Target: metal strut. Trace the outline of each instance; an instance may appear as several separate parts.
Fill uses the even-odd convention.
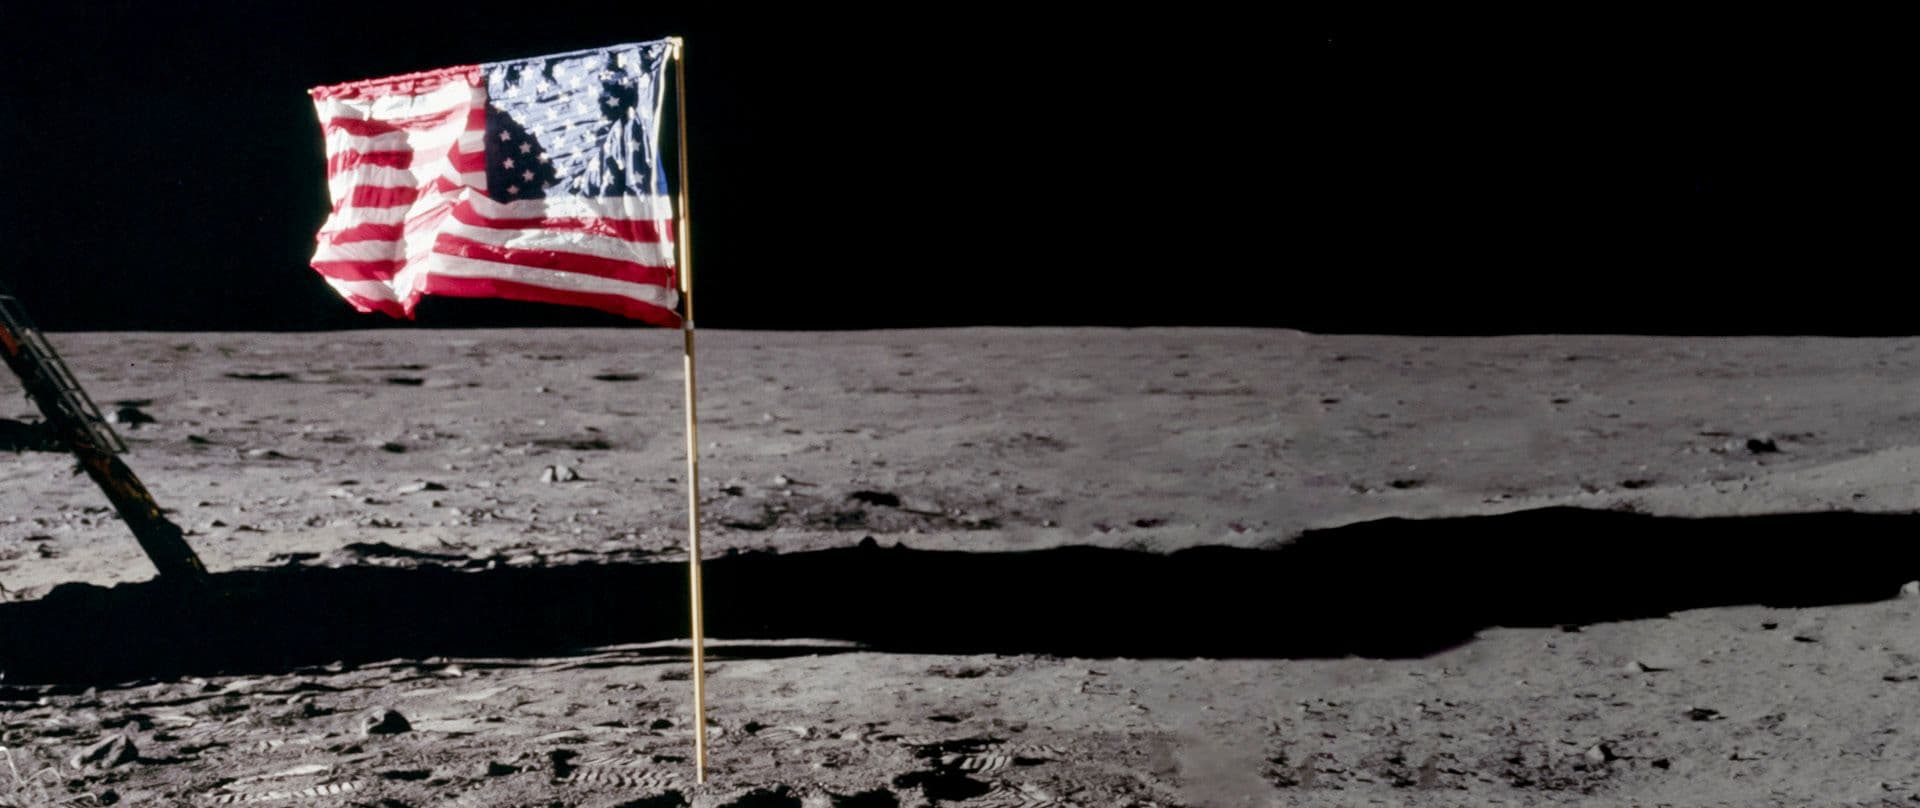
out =
[[[205,568],[187,543],[180,529],[167,519],[137,476],[117,457],[126,447],[40,330],[32,323],[20,302],[4,285],[0,285],[0,354],[41,411],[53,433],[73,452],[81,467],[104,492],[164,579],[199,583],[205,579]]]

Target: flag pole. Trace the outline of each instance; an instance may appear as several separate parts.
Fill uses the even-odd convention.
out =
[[[699,513],[697,434],[697,404],[695,378],[695,340],[688,196],[688,166],[686,116],[684,93],[684,41],[679,37],[669,37],[674,68],[678,170],[676,247],[679,284],[683,305],[684,368],[688,482],[689,578],[697,782],[706,783],[707,737],[705,714],[704,630]]]

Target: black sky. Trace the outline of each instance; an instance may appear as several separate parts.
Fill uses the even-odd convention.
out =
[[[322,146],[307,86],[680,34],[687,37],[700,325],[733,328],[849,328],[979,324],[1250,325],[1375,332],[1917,333],[1905,301],[1887,292],[1913,258],[1901,242],[1909,161],[1892,148],[1905,92],[1869,21],[1634,18],[1259,19],[1165,9],[1126,15],[1038,16],[1027,6],[869,11],[545,2],[498,17],[442,3],[389,3],[350,9],[311,3],[83,3],[61,8],[0,4],[0,163],[9,173],[0,205],[8,249],[0,272],[50,329],[246,329],[376,328],[389,322],[350,311],[305,266],[324,211]],[[612,318],[552,306],[428,299],[418,325],[616,324]]]

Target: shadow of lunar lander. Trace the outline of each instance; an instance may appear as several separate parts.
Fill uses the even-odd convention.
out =
[[[708,637],[734,640],[800,643],[792,653],[820,653],[819,647],[925,654],[1025,654],[1100,658],[1414,658],[1461,646],[1487,627],[1564,627],[1662,617],[1681,610],[1744,605],[1803,607],[1888,600],[1920,574],[1920,517],[1837,512],[1698,519],[1663,518],[1623,512],[1552,508],[1501,515],[1424,520],[1389,519],[1318,530],[1276,549],[1196,548],[1166,554],[1086,547],[978,554],[864,546],[788,554],[746,553],[708,560]],[[117,683],[185,675],[269,673],[400,658],[522,657],[565,654],[615,644],[685,640],[684,565],[664,561],[470,570],[430,562],[408,567],[294,566],[217,573],[202,587],[181,588],[157,581],[115,586],[64,584],[37,601],[0,604],[0,667],[9,683]]]

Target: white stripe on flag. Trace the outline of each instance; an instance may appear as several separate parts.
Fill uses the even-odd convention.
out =
[[[674,252],[672,242],[637,242],[573,231],[545,229],[499,229],[473,226],[449,219],[441,229],[446,233],[484,243],[509,248],[546,250],[586,255],[664,267],[673,265]]]
[[[365,153],[391,151],[410,151],[418,155],[443,153],[457,141],[464,137],[464,131],[451,126],[440,126],[429,130],[392,132],[369,136],[356,136],[338,130],[327,137],[327,153],[330,158],[338,154],[349,151]],[[483,139],[475,136],[475,151]]]
[[[484,89],[470,86],[464,81],[453,81],[428,93],[419,95],[403,94],[389,94],[370,99],[341,97],[315,100],[322,122],[335,118],[387,121],[411,119],[442,113],[454,108],[470,108],[484,99]],[[464,119],[457,121],[462,127],[465,123]]]
[[[401,299],[396,290],[386,282],[378,281],[357,281],[326,278],[326,282],[339,293],[343,295],[351,295],[375,301],[392,301],[397,302]]]
[[[612,218],[667,221],[672,219],[672,197],[664,195],[609,196],[605,197],[551,196],[541,199],[519,200],[504,203],[476,194],[470,198],[476,212],[485,217],[507,219],[556,218]]]
[[[563,291],[618,295],[663,308],[671,308],[677,303],[677,294],[666,287],[621,281],[574,273],[536,268],[440,254],[433,254],[422,264],[428,274],[452,277],[497,279]]]

